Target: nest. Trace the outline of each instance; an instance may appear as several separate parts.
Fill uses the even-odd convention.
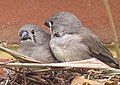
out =
[[[106,85],[105,82],[107,81],[104,81],[104,84],[97,82],[97,84],[93,84],[96,83],[92,81],[92,84],[90,80],[94,80],[97,81],[103,79],[107,79],[111,81],[116,81],[119,82],[120,80],[120,75],[119,77],[120,71],[119,69],[112,68],[100,61],[96,59],[90,59],[78,61],[71,62],[55,63],[51,63],[47,64],[40,61],[37,61],[29,57],[16,52],[0,46],[0,50],[1,50],[8,53],[12,55],[16,60],[14,60],[6,62],[0,63],[0,66],[6,69],[7,72],[5,76],[0,78],[0,85],[86,85],[86,81],[88,85]],[[84,79],[80,77],[76,77],[78,78],[75,77],[79,75],[80,76],[84,76],[87,80]],[[111,84],[106,84],[109,85],[118,85],[116,84],[117,83],[113,84],[114,82]],[[78,82],[79,80],[81,82]],[[77,81],[78,83],[76,84]],[[92,72],[91,70],[92,68]],[[76,82],[73,82],[74,81]]]
[[[12,72],[8,74],[7,75],[6,77],[2,79],[1,77],[1,84],[5,83],[3,84],[8,85],[70,85],[73,78],[74,78],[75,74],[73,72],[69,72],[64,70],[63,72],[63,70],[57,71],[46,71],[48,72],[44,71],[39,71],[41,70],[34,71],[30,69],[20,68],[22,69],[18,69],[14,70],[16,69],[11,69]]]

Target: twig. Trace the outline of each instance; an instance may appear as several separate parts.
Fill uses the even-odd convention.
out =
[[[13,84],[17,78],[17,76],[20,74],[18,73],[14,76],[13,77],[11,80],[11,84]]]
[[[3,65],[14,62],[19,61],[19,59],[15,59],[17,60],[12,60],[4,62],[0,62],[0,64],[4,64]]]
[[[23,69],[22,69],[19,71],[9,68],[11,70],[15,71],[16,73],[17,74],[13,76],[10,80],[11,80],[11,84],[13,85],[18,77],[19,79],[22,78],[23,80],[24,85],[27,85],[27,79],[28,79],[37,83],[41,83],[43,81],[37,81],[39,80],[29,75],[26,75],[26,71]],[[23,70],[22,72],[20,71]],[[22,81],[21,80],[21,82],[22,82]]]
[[[7,67],[7,69],[14,71],[14,72],[22,74],[23,73],[19,71],[11,68]]]
[[[16,82],[11,83],[10,81],[10,85],[21,85]]]
[[[73,62],[70,62],[56,63],[40,64],[38,63],[10,63],[3,65],[4,64],[0,65],[2,67],[10,67],[8,68],[12,67],[21,68],[19,67],[26,68],[34,68],[41,69],[42,66],[42,68],[45,67],[70,67],[81,68],[96,69],[103,69],[103,70],[108,72],[106,73],[120,74],[120,70],[118,69],[112,68],[108,66],[100,61],[96,59],[89,59],[80,61],[75,62],[77,61]],[[54,70],[53,68],[52,70]]]
[[[0,63],[1,67],[15,67],[20,68],[18,67],[29,68],[38,68],[38,69],[42,67],[66,67],[71,68],[72,67],[87,68],[102,69],[109,69],[111,68],[107,65],[96,59],[92,58],[92,59],[83,60],[79,61],[75,62],[77,61],[73,62],[75,61],[71,62],[67,62],[59,63],[50,63],[46,64],[32,63],[9,63],[5,65],[1,64]]]
[[[23,76],[24,80],[24,85],[27,85],[27,80],[24,69],[23,71],[23,74],[24,78]]]
[[[120,64],[120,50],[119,46],[118,39],[116,32],[114,23],[113,19],[109,5],[107,0],[103,0],[104,6],[105,7],[108,18],[109,23],[111,30],[113,34],[111,35],[113,35],[113,39],[115,44],[114,44],[117,56],[117,57],[119,61]]]
[[[42,74],[44,72],[56,71],[61,70],[68,70],[72,68],[49,68],[47,69],[36,70],[32,72],[28,72],[26,73],[27,75],[36,74]]]

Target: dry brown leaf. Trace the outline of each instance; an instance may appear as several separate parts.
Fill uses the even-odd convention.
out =
[[[5,69],[4,68],[0,68],[0,77],[4,76],[6,73]]]
[[[89,80],[81,77],[80,76],[76,76],[72,81],[71,85],[102,85],[102,84],[96,81]]]
[[[111,80],[107,79],[98,79],[98,82],[103,83],[103,85],[119,85],[117,80],[113,80],[109,79]]]
[[[118,82],[114,81],[106,81],[104,85],[118,85]]]

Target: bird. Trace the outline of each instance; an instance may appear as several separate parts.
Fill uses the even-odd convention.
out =
[[[62,62],[75,61],[83,60],[93,58],[95,58],[110,66],[111,67],[115,68],[119,68],[119,66],[118,62],[114,60],[112,55],[108,49],[104,46],[98,37],[94,33],[84,26],[78,18],[77,16],[70,12],[66,12],[62,11],[63,12],[56,12],[50,16],[45,20],[44,25],[48,27],[50,31],[51,36],[50,45],[52,51],[54,55],[58,60]]]
[[[52,53],[49,45],[50,38],[50,34],[47,33],[41,29],[42,28],[38,26],[33,24],[26,24],[24,25],[20,28],[18,33],[19,39],[19,45],[18,52],[22,54],[26,55],[33,58],[33,59],[38,60],[44,63],[47,63],[58,62],[57,60]]]

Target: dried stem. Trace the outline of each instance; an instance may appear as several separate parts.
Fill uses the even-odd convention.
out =
[[[113,34],[112,33],[113,36],[114,44],[117,56],[117,57],[119,61],[120,64],[120,50],[119,46],[118,39],[116,32],[114,23],[111,12],[108,2],[108,0],[103,0],[104,5],[108,18],[109,23],[111,30],[111,31]]]

